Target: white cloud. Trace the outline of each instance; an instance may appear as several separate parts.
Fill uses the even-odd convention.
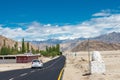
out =
[[[110,16],[110,13],[105,13],[102,12],[98,13],[92,15],[94,16]]]
[[[96,13],[91,16],[100,17],[110,16],[112,11],[109,9],[105,10],[101,10],[101,12]]]
[[[92,18],[89,20],[83,22],[79,24],[73,25],[66,25],[62,26],[56,25],[55,26],[50,24],[46,24],[44,25],[40,23],[35,21],[26,26],[26,29],[21,29],[23,28],[18,27],[14,29],[11,29],[10,27],[4,28],[1,24],[0,27],[0,34],[7,37],[17,40],[21,40],[24,36],[25,40],[45,40],[50,38],[59,39],[72,39],[82,37],[86,37],[86,38],[90,37],[94,37],[99,35],[102,34],[109,33],[114,31],[116,32],[120,32],[120,13],[113,14],[109,12],[111,11],[109,10],[105,11],[104,9],[101,14],[101,12],[99,13],[93,14],[93,16],[102,16],[100,17]]]
[[[96,13],[91,16],[100,17],[105,17],[110,16],[115,13],[116,15],[116,13],[120,13],[120,10],[106,9],[108,10],[101,10],[101,12]]]

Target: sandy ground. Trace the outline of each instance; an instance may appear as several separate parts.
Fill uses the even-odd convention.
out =
[[[0,64],[0,72],[5,71],[13,70],[18,69],[31,68],[31,62],[29,63],[10,63],[4,64]],[[43,57],[38,58],[44,62],[42,63],[44,63],[52,59],[53,58]]]
[[[66,64],[64,70],[63,80],[120,80],[120,51],[102,51],[100,52],[105,63],[106,68],[106,72],[101,74],[95,74],[87,75],[88,72],[89,74],[88,57],[88,53],[86,52],[78,52],[76,56],[73,54],[69,54],[69,51],[67,54],[66,59],[67,57]]]

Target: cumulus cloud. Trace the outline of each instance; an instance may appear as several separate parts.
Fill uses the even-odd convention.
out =
[[[38,40],[55,39],[62,39],[60,40],[67,39],[72,39],[81,37],[90,38],[88,37],[93,37],[103,34],[113,32],[120,32],[120,14],[118,13],[114,14],[110,13],[110,10],[105,11],[104,9],[102,12],[96,13],[91,16],[102,16],[100,17],[94,17],[86,21],[83,21],[82,23],[74,25],[63,25],[63,26],[48,24],[42,24],[38,22],[34,21],[30,23],[27,26],[26,24],[26,29],[20,28],[22,27],[17,27],[13,29],[9,27],[3,27],[3,25],[0,25],[0,34],[9,38],[11,38],[17,40],[21,40],[24,36],[25,40]]]

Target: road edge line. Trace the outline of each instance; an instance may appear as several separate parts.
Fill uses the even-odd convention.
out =
[[[64,69],[63,67],[62,70],[61,70],[57,80],[61,80]]]

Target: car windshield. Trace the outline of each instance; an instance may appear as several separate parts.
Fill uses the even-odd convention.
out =
[[[38,60],[33,60],[33,62],[41,62]]]

